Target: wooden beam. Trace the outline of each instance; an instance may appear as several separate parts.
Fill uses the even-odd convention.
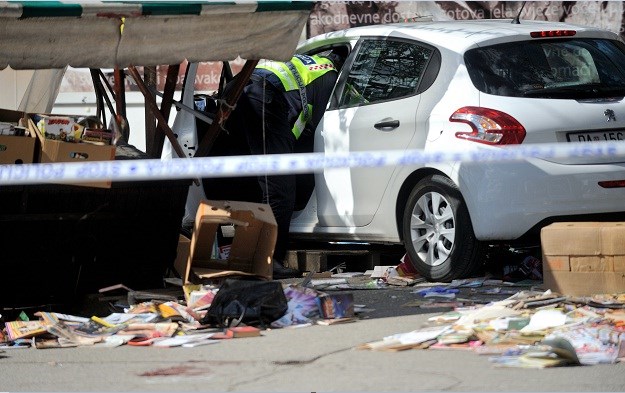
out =
[[[106,119],[105,105],[103,97],[106,93],[99,78],[98,70],[94,69],[90,69],[90,73],[94,87],[96,95],[97,111],[97,117],[102,123],[106,127],[107,124]]]
[[[210,125],[204,137],[200,142],[194,157],[207,157],[212,146],[232,111],[232,109],[236,104],[255,67],[258,63],[258,60],[247,60],[242,69],[237,76],[236,86],[232,89],[229,95],[225,97],[225,106],[223,103],[219,103],[218,109],[214,121]]]
[[[127,143],[129,139],[129,127],[126,115],[125,85],[125,75],[124,70],[117,67],[114,68],[114,83],[116,107],[117,111],[116,119],[115,119],[121,134],[121,138]]]
[[[144,109],[145,129],[145,133],[146,153],[153,158],[159,158],[160,154],[157,150],[158,140],[164,140],[164,134],[157,131],[157,126],[156,119],[151,110],[146,105]],[[151,89],[156,88],[157,81],[156,74],[156,67],[152,66],[143,68],[144,82],[149,91],[153,91]]]
[[[160,112],[162,115],[165,122],[169,121],[170,114],[174,99],[174,95],[180,67],[179,63],[174,65],[169,65],[162,98]],[[162,135],[156,146],[158,153],[158,157],[160,157],[162,152],[163,145],[164,139],[164,135]]]
[[[110,94],[114,97],[115,94],[106,77],[101,69],[97,69],[97,73],[99,77],[98,82],[99,88],[110,112],[114,121],[115,119],[116,112],[113,106],[108,94]]]
[[[127,68],[130,74],[136,82],[139,89],[144,96],[146,105],[152,112],[158,122],[158,127],[167,137],[172,145],[173,148],[179,157],[186,157],[186,156],[173,132],[162,115],[157,105],[154,97],[148,90],[140,76],[135,66],[131,65]]]

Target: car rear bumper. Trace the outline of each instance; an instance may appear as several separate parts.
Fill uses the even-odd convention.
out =
[[[461,163],[457,167],[456,177],[469,209],[476,237],[480,240],[512,240],[517,239],[541,222],[553,217],[618,212],[625,211],[625,188],[604,188],[598,185],[599,181],[625,179],[625,164],[575,165],[564,165],[537,159],[529,159],[525,161],[508,162]]]

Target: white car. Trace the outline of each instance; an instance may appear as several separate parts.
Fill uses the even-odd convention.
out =
[[[298,53],[312,54],[330,50],[347,56],[332,98],[314,137],[314,152],[348,152],[385,150],[498,149],[502,145],[552,143],[592,143],[596,140],[625,140],[625,45],[617,34],[600,29],[553,22],[494,20],[424,22],[360,27],[314,37],[299,46]],[[489,243],[520,241],[550,222],[572,220],[620,220],[625,209],[625,160],[608,161],[590,156],[582,158],[496,162],[450,162],[430,165],[332,169],[314,174],[314,186],[301,196],[291,224],[293,238],[397,244],[403,243],[418,272],[430,280],[447,281],[469,275],[479,266],[481,250]]]

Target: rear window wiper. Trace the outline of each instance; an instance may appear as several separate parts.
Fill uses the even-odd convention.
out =
[[[592,84],[590,85],[567,86],[553,87],[549,87],[538,89],[531,89],[522,92],[523,96],[528,97],[566,97],[575,98],[598,97],[621,96],[625,95],[625,86],[608,86],[597,84]]]

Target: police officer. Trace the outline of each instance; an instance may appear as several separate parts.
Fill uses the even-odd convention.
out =
[[[297,144],[308,138],[312,138],[315,129],[322,117],[337,79],[340,57],[330,54],[324,56],[295,55],[289,62],[262,61],[255,69],[225,127],[227,132],[221,132],[210,155],[273,154],[293,153]],[[294,269],[286,268],[283,264],[288,246],[290,222],[294,208],[296,179],[294,175],[268,175],[255,178],[205,179],[204,184],[207,197],[217,199],[243,200],[270,204],[278,226],[278,234],[274,254],[274,278],[301,277],[301,272]]]

